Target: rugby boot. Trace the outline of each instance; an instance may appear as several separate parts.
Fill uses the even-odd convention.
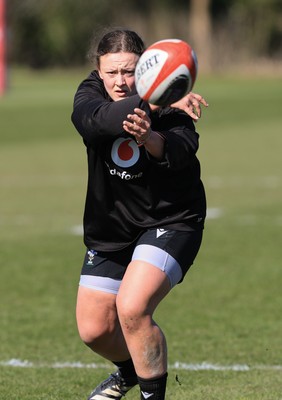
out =
[[[110,375],[110,377],[105,380],[98,385],[92,392],[88,398],[88,400],[107,400],[111,399],[114,400],[118,400],[122,398],[129,390],[137,384],[137,377],[131,378],[130,382],[126,382],[121,376],[119,371],[118,371]]]

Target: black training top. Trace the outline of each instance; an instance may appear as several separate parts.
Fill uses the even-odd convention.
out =
[[[192,119],[185,113],[177,109],[167,108],[152,112],[147,104],[136,94],[131,97],[115,102],[109,97],[97,72],[93,71],[80,85],[75,95],[72,122],[82,137],[87,149],[88,159],[88,184],[84,216],[84,242],[87,247],[101,251],[115,251],[127,246],[139,236],[144,230],[157,227],[162,228],[189,231],[203,229],[206,210],[205,192],[200,177],[200,165],[196,155],[199,137],[195,130]],[[136,106],[147,111],[152,121],[152,129],[161,133],[165,140],[165,150],[163,159],[159,161],[153,158],[146,150],[144,146],[138,147],[134,137],[126,133],[122,128],[123,122]]]

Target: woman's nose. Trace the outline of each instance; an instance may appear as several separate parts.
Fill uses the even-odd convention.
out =
[[[116,79],[116,84],[119,86],[123,85],[125,83],[125,79],[123,74],[122,73],[118,73]]]

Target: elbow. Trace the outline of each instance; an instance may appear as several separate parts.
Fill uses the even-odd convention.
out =
[[[77,115],[77,112],[74,110],[71,115],[71,121],[72,123],[79,133],[81,133],[81,128],[82,128],[81,124],[80,122],[79,124],[80,120]]]
[[[71,121],[76,129],[82,137],[86,139],[87,136],[94,130],[92,120],[90,122],[90,118],[88,118],[85,116],[83,116],[75,110],[74,110],[71,115]]]

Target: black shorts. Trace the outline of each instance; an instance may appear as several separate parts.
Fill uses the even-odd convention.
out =
[[[193,263],[201,244],[203,231],[180,231],[160,229],[149,229],[142,234],[136,241],[126,248],[116,252],[98,252],[93,249],[88,249],[85,256],[80,279],[80,285],[86,287],[96,290],[117,294],[123,277],[126,271],[128,264],[133,260],[138,260],[147,262],[157,267],[166,273],[170,281],[172,287],[181,282],[190,267]]]

